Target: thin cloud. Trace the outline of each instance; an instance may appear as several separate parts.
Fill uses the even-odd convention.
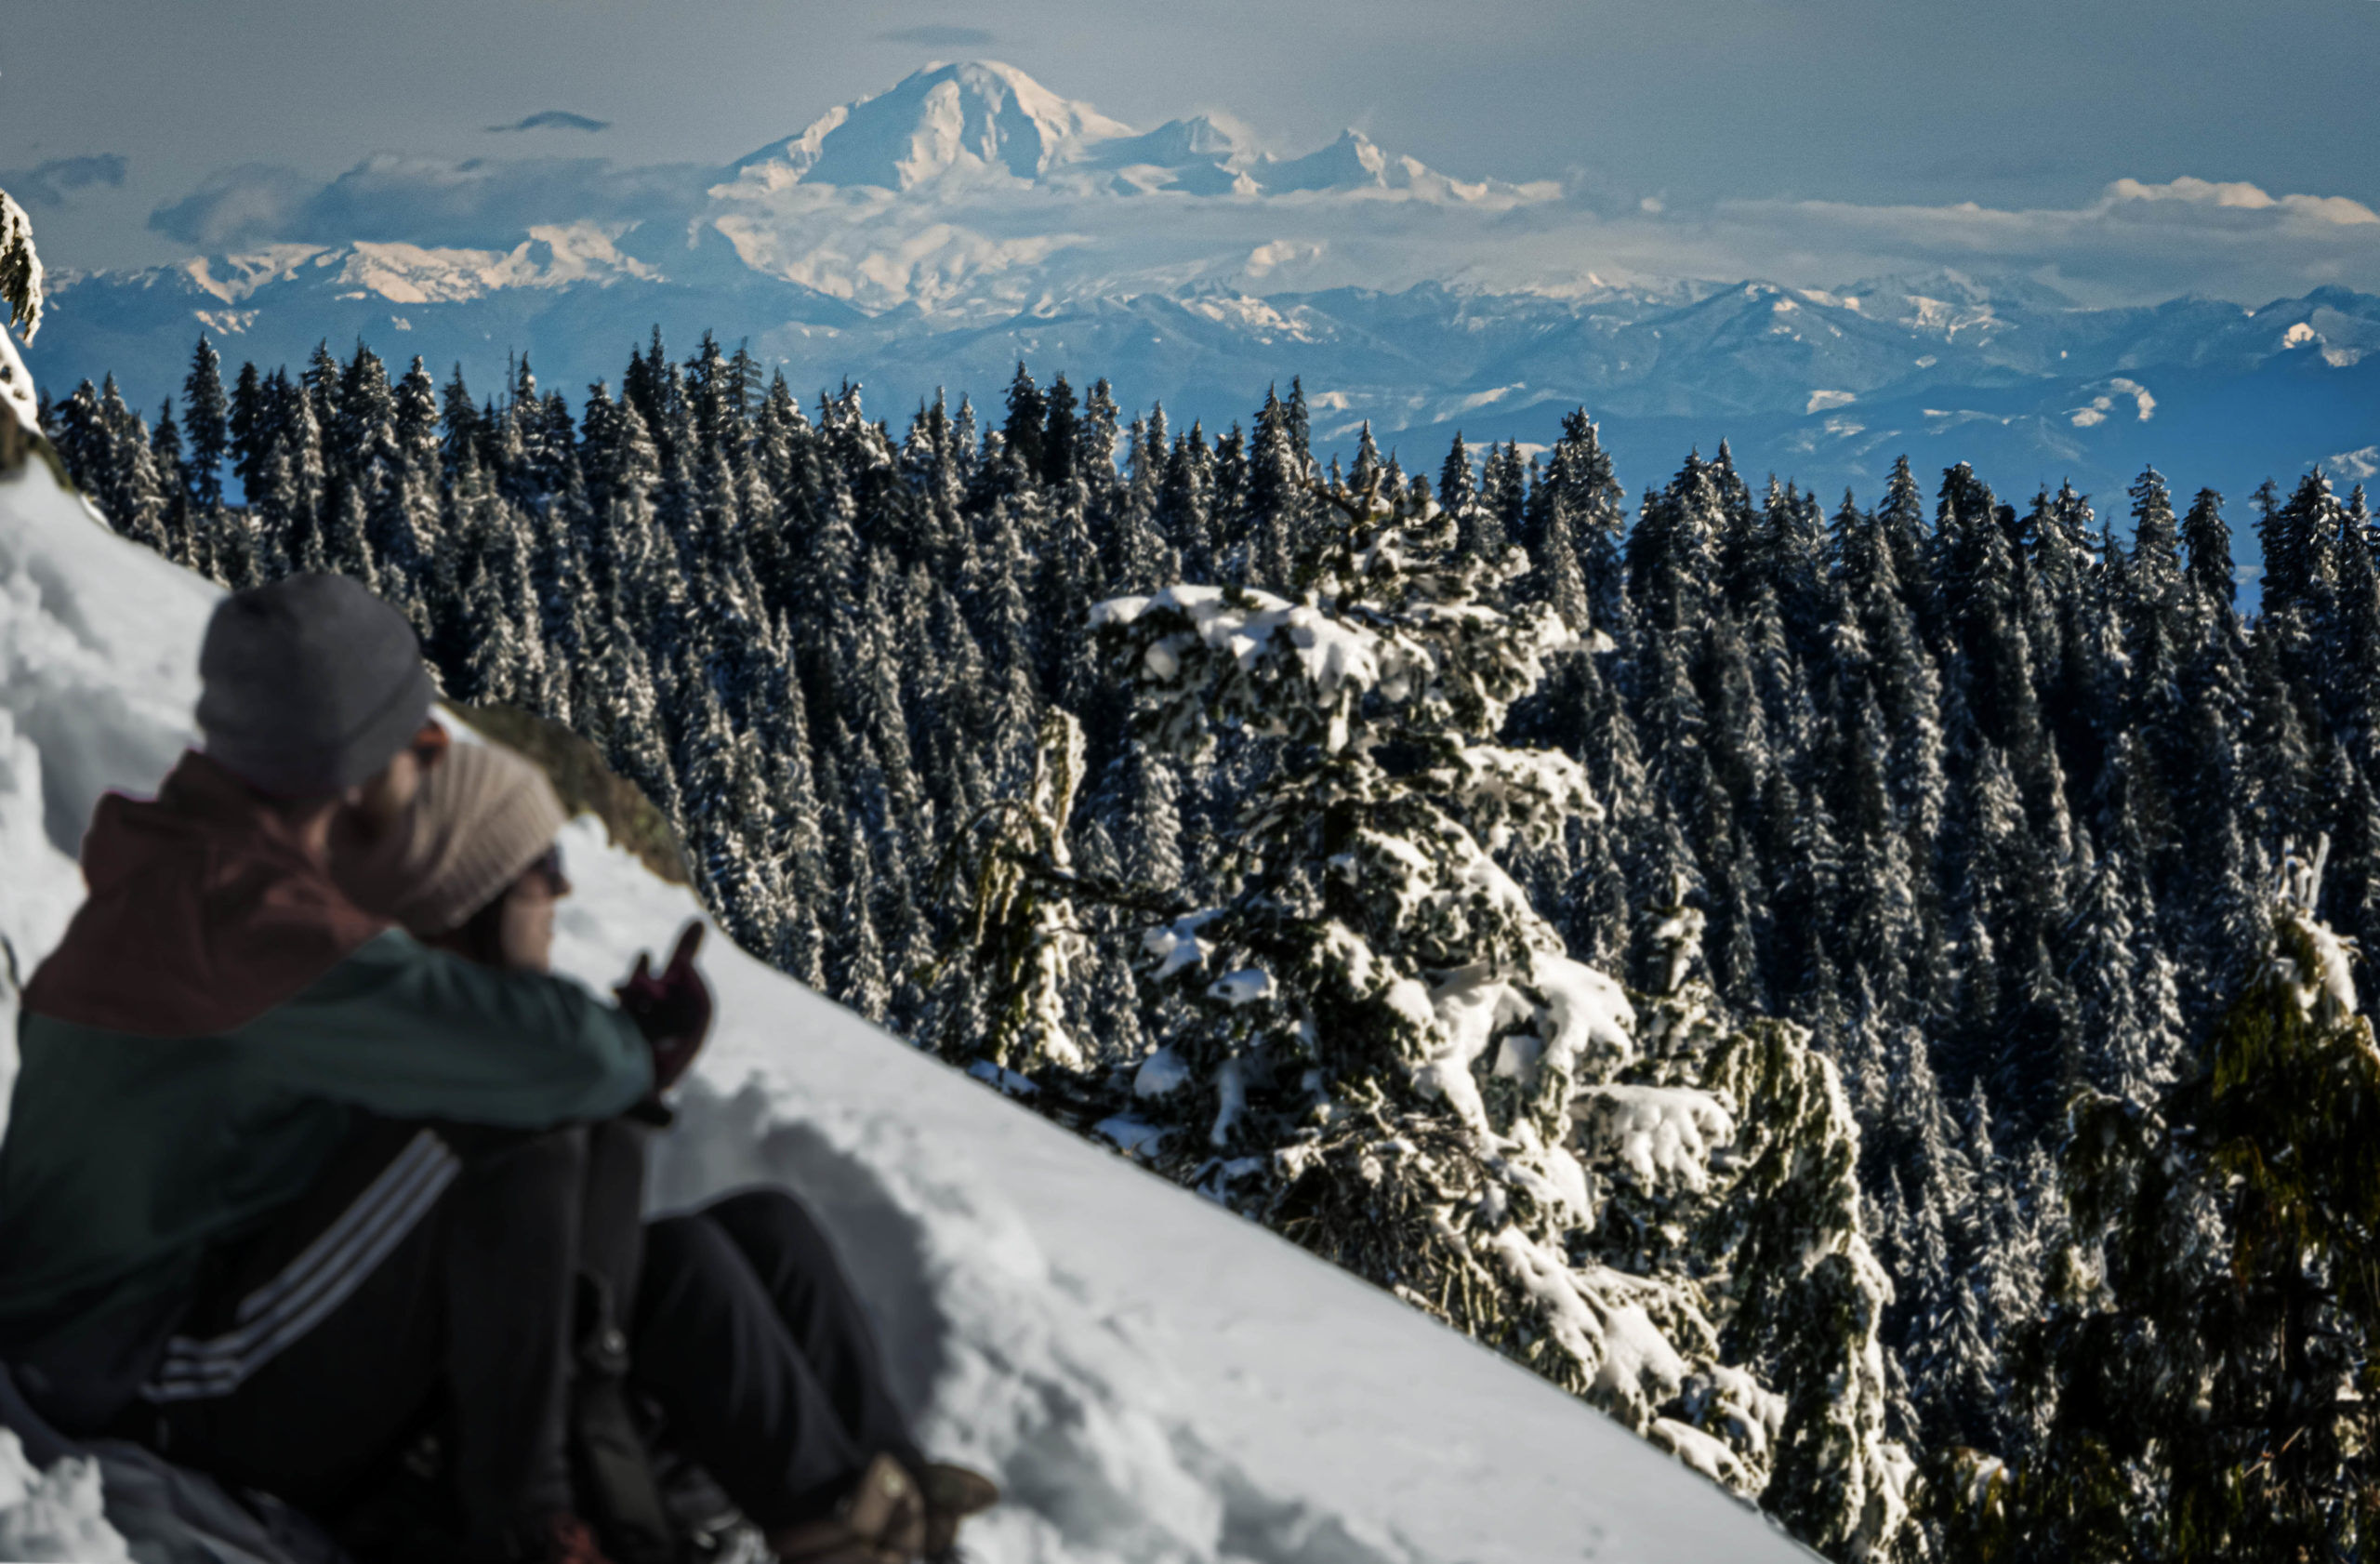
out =
[[[378,155],[325,182],[284,167],[252,165],[221,172],[150,218],[151,229],[213,254],[277,240],[333,245],[364,240],[510,250],[532,225],[592,224],[657,235],[695,220],[721,229],[752,266],[871,308],[908,302],[988,308],[1054,286],[1130,294],[1210,281],[1270,295],[1354,285],[1393,291],[1431,281],[1571,294],[1613,283],[1684,277],[1842,289],[1854,281],[1952,268],[1998,287],[2021,278],[2048,285],[2088,305],[2148,303],[2190,292],[2257,305],[2330,284],[2380,293],[2380,213],[2359,200],[2204,179],[2119,179],[2072,206],[1916,205],[1790,200],[1623,204],[1576,180],[1567,197],[1449,202],[1370,188],[1257,199],[1125,194],[1087,177],[1023,189],[1004,178],[915,192],[801,184],[769,192],[717,183],[719,170],[692,165],[623,167],[596,158],[442,160]],[[107,171],[52,171],[33,190],[105,178]]]
[[[2191,292],[2257,305],[2330,284],[2380,293],[2380,212],[2343,196],[2271,193],[2253,185],[2192,179],[2114,181],[2097,198],[2067,208],[1994,208],[1972,203],[1929,206],[1785,201],[1634,205],[1610,211],[1601,200],[1431,201],[1373,188],[1259,198],[1127,193],[1061,171],[1029,189],[998,177],[902,192],[871,187],[719,185],[708,218],[752,266],[873,310],[914,301],[930,310],[1023,308],[1042,292],[1130,295],[1208,281],[1267,296],[1355,286],[1395,292],[1429,281],[1585,297],[1605,285],[1689,278],[1843,289],[1856,281],[1954,269],[2002,289],[2040,283],[2089,305],[2148,303]]]
[[[560,110],[549,110],[530,114],[513,124],[486,126],[487,133],[509,133],[549,129],[593,133],[608,129],[612,122]]]
[[[945,24],[921,24],[906,28],[882,31],[873,35],[879,41],[907,44],[937,48],[972,48],[990,46],[996,41],[995,34],[988,30],[971,26]]]
[[[235,166],[210,176],[185,198],[152,210],[146,224],[152,232],[208,250],[288,237],[291,226],[310,197],[321,188],[320,182],[284,166],[253,163]]]
[[[685,219],[700,205],[710,169],[681,164],[620,167],[596,158],[466,159],[405,158],[384,154],[364,160],[327,183],[282,166],[245,165],[213,175],[188,196],[152,212],[150,229],[209,252],[271,242],[337,245],[359,241],[507,248],[518,244],[531,226],[592,222],[620,230],[645,221],[661,228]]]
[[[127,173],[127,161],[122,154],[102,153],[47,160],[27,170],[0,170],[0,189],[6,189],[21,204],[30,207],[55,209],[66,205],[72,193],[96,186],[122,187]]]

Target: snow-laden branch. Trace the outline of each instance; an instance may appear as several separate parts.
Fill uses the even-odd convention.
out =
[[[44,309],[44,272],[33,242],[30,221],[22,207],[4,191],[0,191],[0,305],[7,307],[9,324],[28,345],[39,331]],[[37,402],[33,381],[7,332],[0,330],[0,405],[27,433],[38,431]]]

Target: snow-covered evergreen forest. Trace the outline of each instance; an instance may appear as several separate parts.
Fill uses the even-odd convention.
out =
[[[356,352],[226,377],[208,342],[153,421],[87,382],[41,413],[64,464],[120,531],[232,585],[302,567],[359,577],[410,613],[452,698],[517,704],[574,724],[678,824],[698,887],[747,948],[1033,1105],[1332,1257],[1603,1405],[1837,1557],[2308,1557],[2370,1525],[2369,1414],[2380,1386],[2365,1359],[2380,1179],[2258,1154],[2321,1133],[2368,1164],[2380,1089],[2346,952],[2380,930],[2380,533],[2320,471],[2244,502],[2264,562],[2260,611],[2242,616],[2226,500],[2146,471],[2122,497],[2046,491],[2008,503],[1966,466],[1830,500],[1697,454],[1632,500],[1583,411],[1548,450],[1355,451],[1317,465],[1297,386],[1220,434],[1019,369],[998,408],[930,404],[893,431],[848,386],[811,406],[710,338],[681,363],[656,338],[573,409],[522,365],[496,398]]]

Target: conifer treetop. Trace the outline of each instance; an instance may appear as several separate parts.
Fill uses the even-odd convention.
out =
[[[9,324],[27,345],[33,341],[40,326],[44,306],[44,271],[33,242],[30,220],[21,206],[4,191],[0,191],[0,304],[7,307]],[[32,378],[5,331],[0,333],[0,404],[27,432],[37,430],[36,400]]]
[[[1084,944],[1064,889],[1075,878],[1066,831],[1084,769],[1084,731],[1070,712],[1051,706],[1040,723],[1033,777],[1024,797],[994,801],[956,842],[943,869],[945,881],[964,889],[961,953],[990,977],[985,1034],[970,1050],[1000,1071],[1053,1066],[1079,1070],[1087,1056],[1067,1029],[1065,996],[1071,966]]]
[[[4,191],[0,191],[0,301],[9,308],[9,324],[28,345],[38,333],[44,308],[44,269],[33,243],[30,220],[23,208]]]

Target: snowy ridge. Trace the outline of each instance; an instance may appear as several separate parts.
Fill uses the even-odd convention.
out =
[[[289,245],[220,259],[227,275],[215,275],[216,261],[199,257],[176,268],[202,292],[227,304],[236,305],[266,286],[303,276],[310,270],[323,272],[340,298],[376,298],[397,303],[462,303],[508,287],[557,288],[583,282],[601,286],[623,280],[658,280],[658,270],[615,248],[619,229],[582,222],[570,226],[532,226],[527,238],[509,251],[366,242],[341,248]]]
[[[1612,210],[1584,184],[1455,177],[1349,130],[1320,148],[1277,148],[1220,112],[1138,129],[994,60],[932,65],[724,166],[564,170],[533,163],[376,155],[312,194],[299,216],[221,229],[221,253],[142,271],[58,274],[58,318],[32,364],[57,394],[112,371],[139,406],[178,389],[201,328],[231,359],[296,364],[317,341],[363,338],[391,362],[461,363],[476,386],[524,351],[550,386],[611,380],[656,323],[679,352],[709,329],[786,370],[799,395],[858,378],[877,407],[897,409],[943,388],[985,399],[1021,359],[1084,383],[1104,375],[1130,409],[1161,401],[1179,427],[1244,418],[1267,385],[1302,376],[1324,446],[1344,444],[1363,422],[1440,448],[1450,434],[1542,443],[1573,407],[1591,406],[1633,464],[1630,486],[1725,437],[1748,471],[1772,468],[1818,492],[1872,488],[1900,453],[1924,471],[1965,458],[2015,488],[2038,479],[2113,493],[2148,463],[2238,450],[2202,480],[2236,494],[2320,456],[2368,448],[2380,361],[2380,298],[2312,281],[2373,275],[2333,264],[2140,308],[2091,309],[2045,284],[2063,244],[2132,245],[2155,233],[2161,258],[2198,252],[2171,223],[2219,209],[2224,222],[2314,222],[2312,244],[2366,243],[2370,213],[2196,181],[2118,181],[2095,206],[2048,215],[1944,209],[1939,221],[2062,234],[2047,251],[1936,245],[1873,250],[1875,211],[1818,204],[1729,203],[1698,215]],[[289,192],[248,192],[275,212]]]
[[[1207,277],[1252,277],[1307,268],[1331,250],[1330,238],[1279,228],[1309,229],[1327,210],[1411,204],[1488,214],[1558,199],[1558,184],[1453,179],[1408,156],[1393,157],[1355,129],[1314,152],[1284,159],[1259,148],[1246,133],[1210,116],[1170,122],[1144,133],[1052,92],[1011,65],[970,61],[924,69],[883,93],[830,110],[800,133],[734,163],[695,225],[726,237],[746,267],[878,311],[913,303],[928,313],[981,319],[1030,307],[1037,296],[1079,297],[1166,288]]]
[[[1079,203],[1024,186],[971,222],[954,206],[924,223],[893,190],[797,185],[759,201],[724,200],[693,244],[642,228],[605,240],[600,224],[548,255],[533,245],[280,245],[143,272],[53,274],[52,314],[28,361],[55,397],[112,372],[136,405],[178,391],[197,334],[207,332],[228,364],[300,365],[318,340],[364,341],[398,365],[417,352],[440,374],[459,361],[476,390],[498,382],[509,349],[527,350],[542,382],[571,393],[599,378],[617,386],[627,358],[658,322],[674,354],[711,328],[784,371],[802,400],[847,377],[865,380],[871,411],[896,415],[939,386],[988,405],[1022,357],[1039,378],[1108,378],[1128,412],[1161,402],[1177,429],[1246,419],[1270,384],[1302,378],[1318,450],[1344,449],[1367,420],[1382,442],[1434,463],[1451,437],[1550,442],[1575,407],[1593,410],[1630,486],[1668,475],[1687,448],[1729,439],[1739,468],[1871,500],[1896,456],[1923,474],[1964,459],[2009,491],[2069,478],[2084,492],[2117,494],[2149,462],[2234,495],[2321,457],[2344,482],[2373,475],[2373,411],[2380,398],[2380,297],[2328,289],[2247,311],[2209,299],[2149,311],[2089,311],[1989,287],[1990,322],[1924,324],[1881,290],[1603,286],[1576,294],[1422,281],[1404,291],[1313,286],[1365,256],[1276,199],[1138,205],[1119,197]],[[1382,204],[1380,249],[1413,256]],[[1930,299],[1951,294],[1934,277],[1896,285]]]
[[[886,91],[832,108],[796,135],[741,158],[730,169],[744,194],[800,185],[912,190],[998,175],[1081,193],[1145,194],[1166,190],[1191,197],[1399,191],[1431,202],[1549,201],[1560,193],[1556,184],[1451,179],[1408,156],[1393,157],[1352,127],[1320,150],[1286,159],[1260,149],[1247,131],[1209,115],[1172,121],[1141,133],[1082,102],[1064,99],[1013,66],[993,60],[928,65]]]
[[[1600,1415],[1283,1242],[1072,1137],[717,941],[707,961],[723,1018],[656,1167],[654,1200],[670,1206],[760,1177],[790,1180],[816,1204],[874,1305],[905,1395],[922,1412],[929,1442],[998,1473],[1012,1500],[970,1537],[984,1563],[1484,1564],[1806,1557],[1757,1517]],[[149,789],[187,738],[195,646],[214,590],[105,531],[34,462],[0,481],[0,930],[28,960],[53,941],[80,893],[69,852],[102,788]],[[687,893],[658,882],[584,819],[567,828],[575,894],[559,920],[558,961],[591,982],[607,980],[694,910]],[[82,1492],[72,1471],[36,1476],[0,1448],[0,1551],[14,1557],[95,1557],[88,1507],[41,1497]]]

